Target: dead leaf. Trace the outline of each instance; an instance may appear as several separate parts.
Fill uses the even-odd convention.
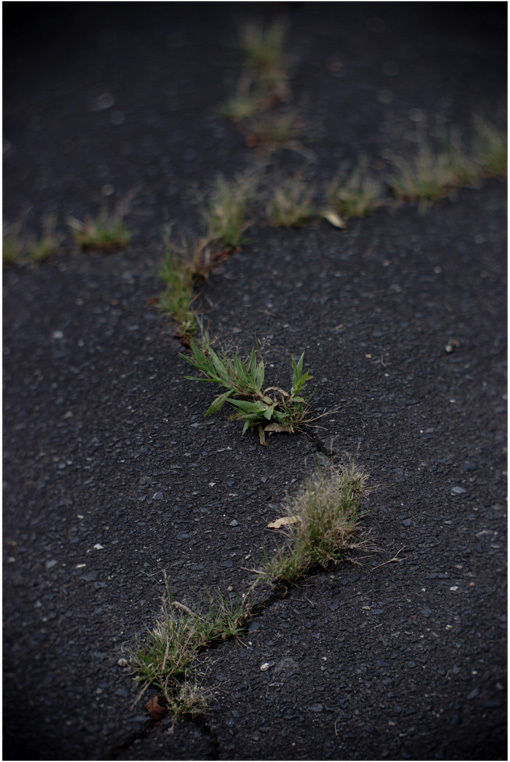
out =
[[[341,219],[337,213],[332,210],[327,210],[322,213],[323,217],[332,225],[340,229],[346,229],[346,223]]]
[[[264,427],[264,431],[272,433],[292,433],[289,427],[282,424],[275,423],[271,423]]]
[[[277,529],[285,525],[293,524],[299,522],[299,518],[295,516],[287,516],[278,519],[268,524],[268,528],[273,528]]]
[[[160,705],[158,696],[154,696],[145,704],[145,708],[152,718],[157,721],[161,720],[165,717],[167,713],[167,709],[163,706]]]

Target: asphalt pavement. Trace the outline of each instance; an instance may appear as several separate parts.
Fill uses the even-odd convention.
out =
[[[131,245],[118,253],[76,252],[68,240],[48,263],[4,269],[4,522],[4,758],[13,760],[316,759],[506,759],[506,183],[489,178],[421,212],[413,203],[379,210],[341,231],[321,221],[301,230],[271,229],[260,221],[250,229],[250,242],[216,269],[196,302],[217,336],[249,348],[257,337],[264,347],[269,381],[288,384],[291,354],[304,354],[316,384],[315,411],[333,410],[312,435],[272,435],[264,448],[224,412],[203,418],[212,396],[208,385],[191,383],[172,324],[154,309],[165,223],[197,236],[197,198],[221,171],[230,177],[258,161],[234,126],[217,114],[240,72],[234,34],[244,19],[284,17],[293,61],[292,96],[315,138],[303,152],[286,150],[270,159],[281,172],[305,168],[311,184],[330,179],[342,160],[405,150],[419,122],[439,116],[468,134],[474,113],[506,111],[506,3],[4,3],[4,220],[35,231],[46,213],[57,212],[62,233],[69,215],[81,218],[133,193],[129,222],[135,232]],[[294,587],[286,598],[260,593],[265,603],[240,642],[226,642],[204,655],[205,685],[211,692],[210,712],[201,720],[153,721],[143,709],[133,678],[118,662],[158,617],[165,573],[176,599],[190,606],[208,590],[245,592],[253,579],[249,571],[277,541],[266,525],[278,516],[283,496],[298,489],[319,459],[354,457],[370,476],[364,521],[374,547]]]

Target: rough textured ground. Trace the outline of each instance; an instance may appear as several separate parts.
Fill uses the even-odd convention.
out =
[[[4,218],[12,222],[29,206],[25,224],[33,229],[46,211],[83,216],[98,209],[105,184],[114,186],[114,200],[137,188],[131,221],[137,235],[127,251],[111,255],[65,252],[38,268],[14,268],[4,273],[4,758],[14,759],[506,759],[505,445],[506,441],[506,185],[491,180],[441,203],[424,216],[413,206],[381,211],[341,232],[323,224],[299,231],[253,230],[253,242],[221,266],[203,293],[200,304],[218,335],[248,344],[262,338],[275,381],[287,382],[290,354],[303,352],[317,382],[316,409],[340,408],[313,437],[273,437],[264,449],[223,413],[204,420],[211,389],[188,382],[171,325],[159,319],[149,301],[157,293],[162,224],[169,219],[196,234],[195,190],[206,188],[218,171],[234,174],[254,160],[237,131],[215,114],[236,76],[237,52],[229,46],[240,18],[283,13],[289,20],[289,49],[297,55],[292,90],[318,136],[309,175],[329,179],[341,159],[408,146],[412,109],[443,114],[466,130],[477,107],[500,108],[505,92],[505,4],[159,4],[27,4],[5,3]],[[208,588],[247,590],[250,567],[275,540],[265,525],[277,516],[283,494],[298,487],[322,450],[354,454],[377,487],[366,500],[367,520],[379,551],[309,579],[252,621],[243,644],[228,643],[207,654],[207,682],[214,695],[210,715],[202,722],[154,723],[144,713],[131,678],[116,662],[158,614],[164,570],[177,599],[190,605]],[[283,167],[302,167],[304,158],[289,151],[276,160]],[[114,97],[112,106],[98,110],[104,92]],[[460,345],[449,355],[443,349],[451,337]]]

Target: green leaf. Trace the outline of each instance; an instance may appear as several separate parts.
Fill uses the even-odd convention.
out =
[[[211,347],[210,350],[210,355],[215,368],[218,374],[225,386],[230,386],[230,380],[229,376],[225,367],[217,355]]]
[[[215,399],[206,412],[205,417],[221,409],[225,403],[229,398],[234,391],[230,390],[225,393],[220,395]]]
[[[271,420],[274,410],[274,404],[273,406],[269,408],[264,412],[264,416],[267,420]]]
[[[258,366],[256,376],[256,387],[259,392],[261,391],[264,380],[264,362],[261,360]]]
[[[263,414],[267,410],[267,406],[261,402],[252,402],[244,400],[239,400],[229,399],[230,403],[244,412],[249,413]]]

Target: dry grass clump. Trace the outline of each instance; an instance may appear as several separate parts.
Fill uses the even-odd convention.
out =
[[[316,212],[313,202],[313,190],[300,175],[294,175],[281,183],[274,188],[273,195],[266,207],[266,215],[271,225],[277,227],[299,227],[308,224]]]
[[[369,172],[367,160],[361,160],[356,167],[349,172],[341,171],[327,189],[327,195],[328,201],[333,210],[344,220],[354,217],[366,217],[382,204],[383,184]]]
[[[80,249],[87,250],[100,250],[106,252],[110,252],[129,245],[133,234],[124,222],[125,208],[121,204],[110,212],[105,206],[99,212],[96,217],[89,216],[85,221],[81,221],[74,217],[68,218],[68,224],[70,228],[75,242]]]
[[[507,143],[508,139],[506,130],[498,126],[487,119],[480,116],[475,119],[474,159],[486,175],[496,177],[503,180],[507,180]]]
[[[315,567],[325,567],[341,558],[347,551],[360,545],[361,500],[364,493],[367,477],[353,462],[344,467],[319,468],[296,496],[286,498],[283,504],[288,522],[285,527],[286,543],[278,549],[273,557],[267,557],[258,574],[275,582],[295,582],[308,573]]]

